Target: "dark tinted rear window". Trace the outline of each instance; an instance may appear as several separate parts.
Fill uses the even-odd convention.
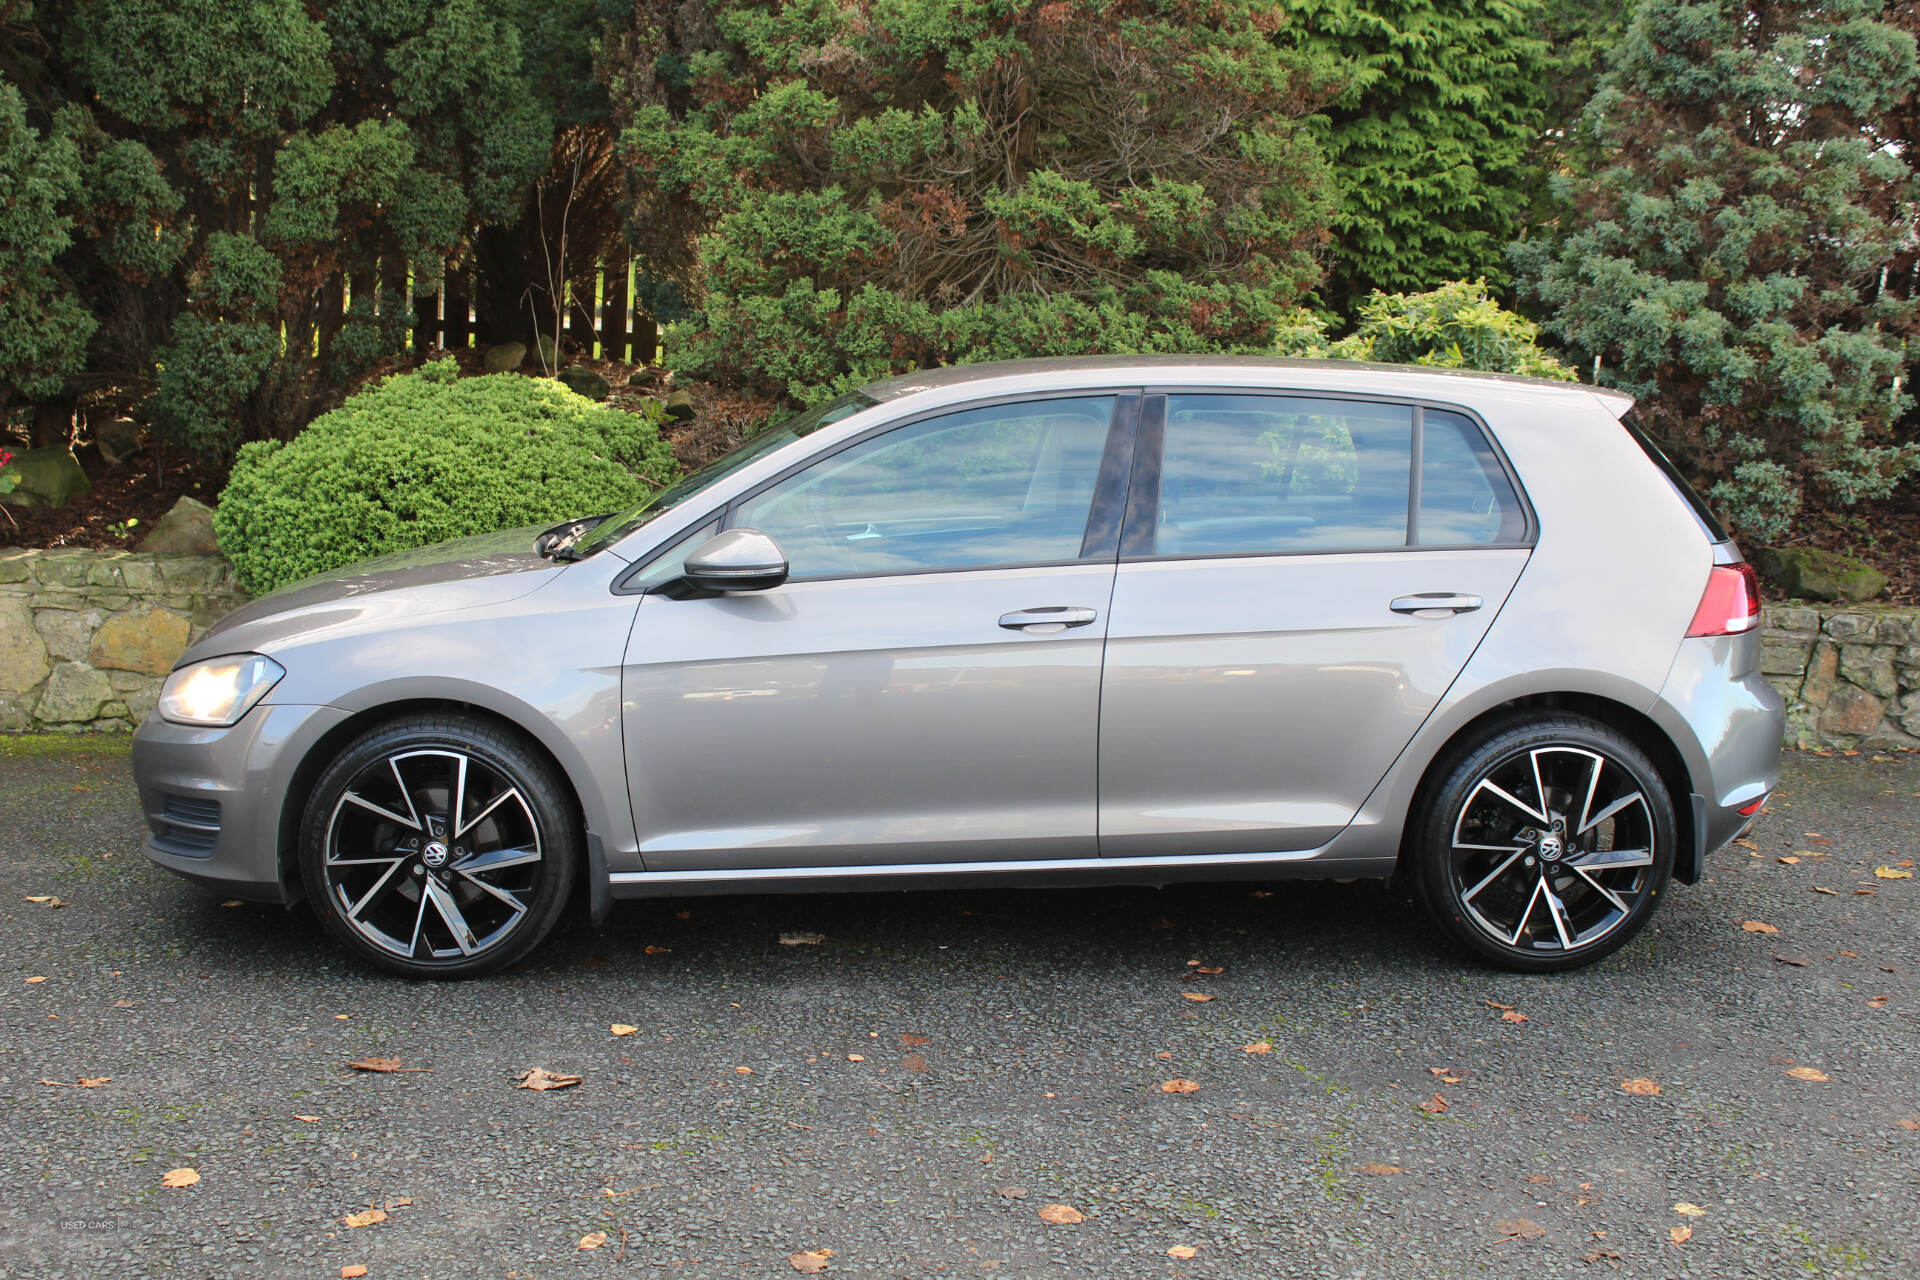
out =
[[[1658,444],[1640,426],[1633,411],[1629,411],[1621,420],[1623,426],[1667,477],[1679,494],[1684,498],[1713,542],[1728,541],[1732,536],[1701,495],[1696,492]]]

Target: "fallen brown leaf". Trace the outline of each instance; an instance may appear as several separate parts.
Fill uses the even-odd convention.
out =
[[[609,1028],[610,1034],[616,1037],[622,1037],[637,1034],[638,1028],[630,1024],[612,1023]]]
[[[867,1061],[863,1055],[851,1053],[847,1055],[848,1062],[861,1063]]]
[[[1368,1162],[1357,1166],[1359,1171],[1370,1176],[1388,1176],[1401,1174],[1407,1171],[1402,1167],[1388,1164],[1373,1162]]]
[[[1634,1078],[1622,1082],[1620,1087],[1624,1091],[1637,1096],[1654,1096],[1662,1093],[1662,1086],[1650,1078]]]
[[[340,1274],[343,1280],[359,1280],[359,1278],[367,1276],[368,1272],[367,1266],[360,1264],[351,1264],[341,1267]]]
[[[1904,1117],[1894,1122],[1901,1128],[1908,1131],[1920,1131],[1920,1117]]]
[[[1458,1084],[1463,1082],[1464,1077],[1459,1075],[1451,1068],[1441,1068],[1429,1067],[1429,1072],[1440,1079],[1445,1084]]]
[[[899,1038],[902,1046],[907,1047],[915,1047],[924,1046],[930,1043],[929,1037],[904,1032]]]
[[[178,1168],[165,1172],[161,1179],[161,1185],[171,1188],[181,1188],[193,1186],[201,1181],[201,1175],[195,1170],[191,1168]]]
[[[576,1247],[576,1251],[589,1251],[599,1248],[607,1242],[609,1236],[604,1232],[596,1231],[584,1235],[579,1241]]]
[[[817,1274],[827,1270],[834,1250],[824,1249],[800,1252],[788,1256],[787,1260],[794,1270],[806,1274]]]
[[[1785,1074],[1796,1079],[1808,1082],[1828,1082],[1831,1078],[1817,1069],[1810,1067],[1801,1066],[1788,1069]]]
[[[388,1220],[388,1215],[384,1210],[377,1208],[370,1208],[364,1211],[349,1214],[341,1219],[344,1225],[350,1228],[360,1228],[376,1224]]]
[[[1868,999],[1867,1003],[1869,1007],[1876,1009],[1884,1008],[1888,1002],[1889,997],[1885,995],[1877,995]]]
[[[1419,1105],[1418,1109],[1423,1112],[1432,1115],[1444,1114],[1450,1110],[1450,1104],[1440,1093],[1435,1092],[1426,1102]]]
[[[1195,1002],[1210,1002],[1215,999],[1214,995],[1197,992],[1186,991],[1180,993],[1183,998]]]
[[[1494,1227],[1503,1237],[1514,1239],[1540,1239],[1546,1234],[1544,1227],[1531,1219],[1523,1218],[1499,1221]]]
[[[1514,1006],[1510,1004],[1505,1004],[1490,1000],[1486,1000],[1482,1003],[1487,1007],[1502,1011],[1514,1009]]]
[[[1708,1211],[1702,1207],[1691,1202],[1681,1201],[1672,1206],[1673,1211],[1688,1217],[1705,1217]]]
[[[1875,868],[1873,873],[1876,878],[1886,880],[1893,880],[1910,879],[1914,877],[1914,872],[1904,868],[1882,865]]]
[[[1529,1016],[1511,1009],[1501,1014],[1501,1021],[1516,1024],[1522,1024],[1530,1021]]]
[[[42,975],[28,976],[24,981],[28,984],[40,984],[46,982],[47,978]]]
[[[1879,890],[1871,888],[1856,888],[1854,891],[1854,896],[1876,896]]]
[[[397,1208],[409,1206],[413,1203],[410,1197],[404,1196],[400,1196],[389,1200],[385,1203],[384,1208],[391,1211]]]
[[[578,1085],[582,1082],[583,1076],[550,1072],[543,1068],[530,1068],[516,1078],[515,1087],[539,1091],[557,1090]]]
[[[645,955],[657,955],[669,953],[671,949],[663,946],[652,944],[648,944],[642,950]]]
[[[1837,891],[1828,888],[1820,887],[1813,887],[1812,892],[1819,894],[1830,896],[1838,896]]]
[[[747,1066],[741,1065],[734,1068],[736,1074],[745,1076],[754,1074],[753,1069]]]
[[[347,1062],[349,1067],[363,1072],[376,1073],[417,1072],[431,1073],[433,1069],[403,1066],[399,1058],[367,1057]]]
[[[1197,973],[1205,975],[1213,976],[1222,975],[1225,971],[1224,966],[1216,967],[1201,966],[1196,969]]]
[[[1072,1207],[1062,1204],[1049,1204],[1038,1210],[1038,1215],[1041,1220],[1056,1225],[1069,1225],[1084,1222],[1084,1215]]]
[[[1159,1086],[1161,1093],[1182,1094],[1197,1092],[1201,1087],[1196,1081],[1180,1078],[1176,1078],[1164,1082]]]
[[[1677,1225],[1670,1228],[1668,1233],[1671,1244],[1678,1246],[1685,1243],[1693,1237],[1693,1227],[1686,1225]]]
[[[1803,956],[1793,956],[1774,953],[1773,958],[1780,963],[1796,967],[1807,967],[1810,963],[1810,959]]]
[[[237,908],[242,907],[246,904],[242,900],[234,899],[222,901],[219,906],[223,908]]]
[[[300,1121],[308,1123],[318,1123],[322,1117],[315,1115],[294,1114],[293,1118]]]
[[[47,895],[29,895],[25,900],[31,903],[47,906],[51,908],[59,908],[70,905],[57,896]]]
[[[1834,841],[1817,832],[1804,832],[1803,836],[1808,842],[1824,846],[1832,846]]]
[[[820,945],[826,941],[825,935],[811,932],[782,932],[778,938],[780,945],[789,946],[799,946],[804,945],[815,946]]]
[[[1745,931],[1752,933],[1769,934],[1776,934],[1780,932],[1778,928],[1768,923],[1755,920],[1749,920],[1741,922],[1741,928]]]
[[[1758,847],[1754,841],[1748,838],[1742,837],[1733,842],[1740,847],[1750,850],[1756,850]]]
[[[1243,1046],[1243,1053],[1255,1055],[1266,1055],[1272,1053],[1273,1047],[1270,1041],[1263,1040],[1250,1043]]]
[[[1777,859],[1779,863],[1787,865],[1797,865],[1802,860],[1797,856],[1782,856]]]
[[[1170,1257],[1182,1260],[1189,1260],[1197,1256],[1198,1250],[1195,1246],[1181,1245],[1175,1245],[1168,1248],[1167,1252]]]

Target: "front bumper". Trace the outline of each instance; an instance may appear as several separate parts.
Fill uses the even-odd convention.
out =
[[[316,742],[350,714],[330,706],[262,705],[252,709],[232,728],[180,726],[151,713],[135,735],[132,755],[135,778],[150,833],[142,849],[158,865],[228,896],[285,904],[298,898],[290,857],[282,855],[281,816],[296,770]]]

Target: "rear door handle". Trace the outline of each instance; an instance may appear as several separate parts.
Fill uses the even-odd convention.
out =
[[[1390,607],[1395,612],[1425,618],[1442,618],[1476,610],[1483,606],[1483,598],[1477,595],[1443,592],[1431,592],[1398,597],[1391,602]]]
[[[1003,628],[1021,631],[1030,634],[1056,634],[1069,628],[1087,625],[1095,620],[1097,613],[1093,608],[1061,606],[1051,606],[1026,609],[1008,613],[1000,616],[999,625]]]

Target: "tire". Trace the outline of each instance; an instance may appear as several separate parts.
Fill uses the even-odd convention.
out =
[[[1675,860],[1677,829],[1671,797],[1650,759],[1630,740],[1604,723],[1564,712],[1535,712],[1497,722],[1450,757],[1420,803],[1408,852],[1412,884],[1430,915],[1450,938],[1493,965],[1521,972],[1561,972],[1594,963],[1626,944],[1645,926],[1669,881]]]
[[[455,714],[403,716],[376,727],[352,741],[321,774],[304,811],[300,835],[301,870],[314,908],[326,926],[349,950],[380,968],[410,977],[448,979],[479,976],[519,961],[549,934],[566,905],[581,857],[582,841],[569,787],[547,759],[518,734],[491,721]]]

